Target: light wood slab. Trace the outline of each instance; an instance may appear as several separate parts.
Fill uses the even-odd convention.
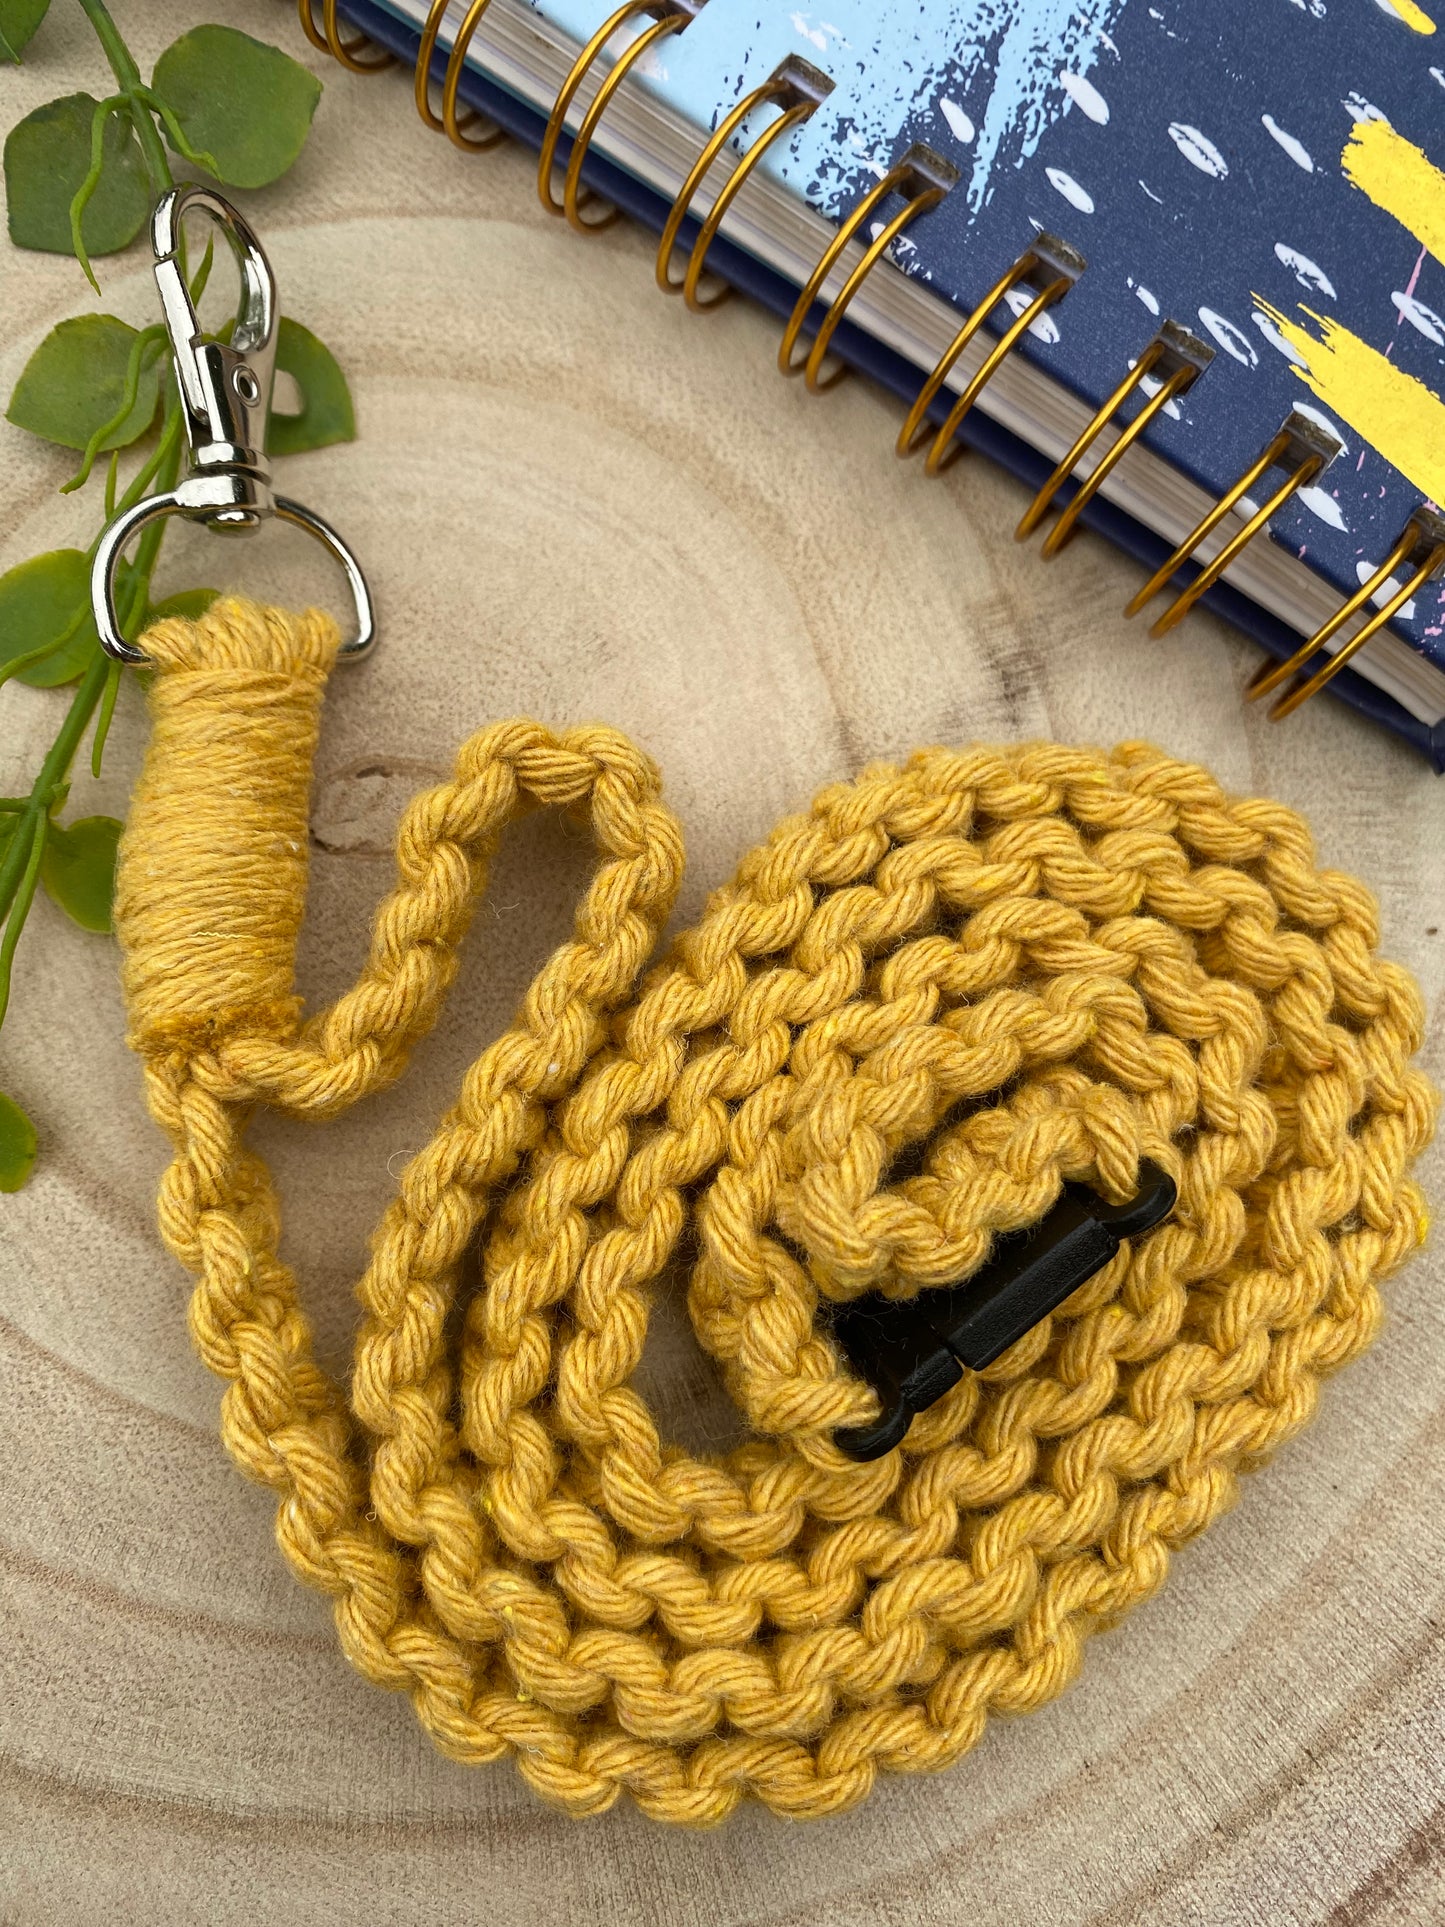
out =
[[[1391,1322],[1377,1350],[1327,1391],[1317,1425],[1252,1482],[1238,1511],[1182,1556],[1163,1595],[1094,1646],[1081,1684],[1037,1718],[994,1728],[974,1755],[940,1779],[886,1783],[861,1813],[805,1829],[747,1810],[716,1835],[665,1834],[628,1810],[580,1827],[538,1807],[508,1768],[467,1773],[432,1752],[405,1704],[363,1685],[338,1655],[325,1602],[296,1588],[272,1546],[269,1499],[236,1477],[215,1441],[218,1390],[188,1347],[184,1281],[151,1229],[162,1150],[123,1044],[114,950],[39,904],[24,942],[0,1078],[40,1123],[43,1158],[29,1190],[0,1204],[0,1912],[3,1922],[708,1923],[1127,1923],[1427,1922],[1445,1910],[1445,1660],[1440,1643],[1445,1496],[1445,1322],[1440,1241],[1390,1287]],[[1119,617],[1138,572],[1088,536],[1049,569],[1010,539],[1022,494],[974,458],[934,485],[891,457],[896,408],[860,382],[818,401],[772,372],[776,325],[740,303],[703,322],[654,292],[648,241],[627,226],[586,242],[540,212],[529,158],[515,149],[467,162],[419,127],[402,79],[353,80],[317,58],[327,89],[310,149],[284,186],[249,198],[292,312],[336,348],[355,385],[362,439],[290,465],[285,486],[335,519],[367,561],[384,636],[373,662],[335,680],[320,757],[306,991],[333,995],[357,965],[398,808],[487,717],[609,718],[656,753],[690,840],[685,916],[775,818],[828,779],[928,740],[1149,737],[1311,813],[1325,856],[1370,878],[1383,896],[1389,949],[1421,974],[1433,1012],[1429,1062],[1441,1072],[1445,889],[1442,789],[1409,754],[1323,700],[1280,729],[1239,705],[1252,650],[1207,616],[1161,647]],[[333,1364],[345,1359],[367,1232],[398,1169],[567,921],[588,853],[542,822],[506,855],[448,1016],[399,1091],[324,1131],[262,1125],[290,1210],[288,1237]],[[0,431],[1,566],[89,531],[95,503],[56,496],[68,459]],[[276,530],[248,549],[185,535],[170,550],[174,581],[216,580],[296,600],[336,596],[313,551]],[[54,322],[94,305],[72,262],[3,253],[0,385]],[[4,117],[103,78],[76,9],[57,8],[30,65],[4,82]],[[666,1427],[724,1426],[707,1373],[668,1318],[647,1372]],[[50,740],[60,696],[5,691],[0,790],[13,789]],[[138,691],[125,689],[102,783],[78,778],[74,809],[121,811],[144,735]],[[107,304],[137,322],[154,315],[144,257],[102,264]],[[144,65],[193,13],[138,0],[124,12]],[[236,0],[225,17],[302,52],[290,4]]]

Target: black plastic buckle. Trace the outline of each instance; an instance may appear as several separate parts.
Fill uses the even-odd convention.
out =
[[[968,1369],[982,1370],[1110,1261],[1126,1239],[1149,1231],[1171,1213],[1178,1197],[1173,1179],[1148,1159],[1139,1166],[1139,1190],[1132,1200],[1114,1206],[1084,1186],[1068,1185],[1056,1206],[1030,1231],[1000,1239],[994,1257],[967,1280],[951,1289],[926,1291],[912,1301],[897,1301],[873,1293],[839,1309],[832,1331],[854,1371],[876,1390],[883,1409],[874,1425],[836,1430],[834,1441],[849,1457],[861,1462],[879,1458],[902,1442],[914,1417],[941,1398]]]

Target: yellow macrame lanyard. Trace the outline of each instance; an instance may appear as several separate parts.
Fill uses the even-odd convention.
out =
[[[159,1198],[163,1239],[197,1280],[189,1322],[203,1360],[226,1381],[222,1435],[240,1467],[278,1493],[278,1542],[296,1573],[332,1596],[343,1651],[369,1680],[405,1691],[440,1748],[467,1763],[513,1755],[530,1785],[574,1815],[602,1811],[625,1789],[654,1818],[708,1824],[751,1795],[791,1818],[835,1813],[865,1796],[878,1773],[939,1770],[975,1745],[990,1714],[1036,1709],[1075,1675],[1084,1637],[1151,1594],[1177,1548],[1231,1503],[1237,1476],[1309,1420],[1319,1379],[1368,1345],[1380,1320],[1379,1280],[1421,1240],[1425,1212],[1406,1170],[1431,1133],[1434,1094],[1409,1061],[1422,1036],[1421,999],[1407,972],[1378,958],[1376,906],[1358,881],[1317,867],[1301,819],[1273,801],[1229,798],[1205,771],[1144,746],[933,749],[828,788],[752,853],[658,966],[642,976],[682,875],[682,841],[651,762],[615,730],[497,723],[462,747],[453,779],[410,803],[361,981],[328,1010],[303,1022],[292,979],[304,895],[310,765],[336,627],[233,600],[148,632],[154,733],[122,846],[116,907],[132,1033],[154,1114],[176,1149]],[[281,1241],[273,1183],[243,1135],[257,1105],[323,1118],[388,1084],[437,1015],[502,830],[535,806],[584,815],[600,852],[571,936],[544,965],[510,1028],[478,1055],[430,1144],[409,1163],[374,1235],[350,1387],[320,1372]],[[1127,1198],[1148,1158],[1176,1182],[1178,1207],[981,1372],[967,1372],[882,1458],[855,1464],[833,1437],[876,1416],[877,1402],[829,1337],[828,1307],[877,1289],[906,1300],[976,1271],[1000,1234],[1037,1224],[1070,1180]],[[653,1280],[677,1252],[690,1258],[690,1320],[752,1431],[736,1452],[701,1457],[665,1440],[634,1384]],[[481,1280],[452,1321],[467,1253],[480,1242]]]
[[[130,1022],[153,1113],[176,1147],[158,1206],[163,1240],[197,1279],[189,1322],[203,1360],[227,1382],[221,1432],[241,1468],[278,1492],[277,1539],[297,1574],[332,1595],[343,1651],[369,1680],[406,1691],[437,1745],[467,1763],[512,1756],[541,1795],[582,1816],[628,1793],[656,1819],[709,1824],[750,1795],[791,1818],[835,1813],[866,1795],[877,1773],[939,1770],[976,1743],[990,1714],[1037,1708],[1074,1676],[1085,1636],[1149,1595],[1178,1547],[1231,1501],[1236,1477],[1309,1419],[1319,1378],[1368,1344],[1381,1315],[1377,1283],[1424,1235],[1423,1204],[1405,1173],[1432,1130],[1434,1093],[1410,1064],[1424,1021],[1409,975],[1378,957],[1375,904],[1354,879],[1316,869],[1306,827],[1277,803],[1229,798],[1206,772],[1147,747],[929,750],[830,788],[771,835],[645,977],[682,874],[682,839],[650,760],[613,729],[500,722],[463,745],[454,778],[409,805],[362,978],[326,1012],[303,1020],[293,975],[305,890],[312,761],[327,673],[374,634],[366,581],[345,543],[311,511],[274,494],[264,447],[278,320],[273,276],[253,230],[219,194],[191,183],[159,201],[151,232],[190,452],[183,479],[118,516],[95,550],[91,590],[100,642],[118,660],[150,663],[153,735],[121,848],[115,908]],[[374,1232],[349,1387],[317,1368],[268,1171],[243,1138],[256,1106],[326,1118],[391,1082],[438,1014],[503,829],[536,806],[585,815],[600,853],[573,932],[538,974],[510,1028],[483,1051]],[[115,610],[118,560],[135,531],[171,514],[241,532],[279,514],[322,542],[348,577],[358,632],[232,599],[129,640]],[[664,1439],[635,1383],[655,1280],[676,1254],[690,1259],[689,1317],[752,1434],[735,1452],[700,1456]],[[227,340],[202,335],[180,261],[187,209],[211,219],[238,261],[242,301]],[[1001,1323],[989,1281],[1020,1269],[1049,1288]],[[950,1321],[961,1295],[995,1322],[975,1351]],[[921,1363],[903,1333],[932,1333]]]

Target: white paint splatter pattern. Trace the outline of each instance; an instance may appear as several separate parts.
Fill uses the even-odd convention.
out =
[[[1280,147],[1304,172],[1311,173],[1315,170],[1313,159],[1301,141],[1281,127],[1270,113],[1265,113],[1261,118],[1262,125]]]
[[[1401,586],[1399,579],[1391,574],[1370,598],[1375,607],[1383,607]],[[1376,565],[1365,559],[1360,559],[1356,564],[1356,577],[1362,585],[1374,574]],[[1407,620],[1413,618],[1415,611],[1415,602],[1413,598],[1404,604],[1397,613],[1400,619]]]
[[[1248,337],[1233,323],[1210,307],[1199,307],[1198,312],[1199,319],[1213,339],[1236,361],[1247,367],[1258,366],[1258,355]]]
[[[1055,345],[1061,338],[1058,324],[1050,313],[1044,312],[1031,322],[1026,332],[1046,346]],[[1013,288],[1004,297],[1005,303],[1017,318],[1024,312],[1034,297],[1027,288]]]
[[[1275,324],[1266,314],[1257,309],[1251,312],[1251,321],[1267,343],[1289,361],[1293,367],[1299,365],[1295,350],[1281,333]]]
[[[1409,293],[1396,291],[1390,297],[1401,319],[1407,322],[1434,345],[1445,347],[1445,322],[1439,314]]]
[[[1045,171],[1048,179],[1055,190],[1077,210],[1086,214],[1092,214],[1095,210],[1094,200],[1084,187],[1062,169],[1050,166]]]
[[[1318,485],[1297,490],[1294,500],[1327,525],[1340,532],[1347,532],[1347,524],[1338,503],[1332,495]]]
[[[1290,269],[1301,286],[1313,293],[1323,294],[1332,300],[1336,298],[1336,290],[1328,274],[1316,263],[1300,251],[1281,242],[1276,244],[1274,251],[1280,263]]]
[[[1109,119],[1109,110],[1106,100],[1095,86],[1086,76],[1065,71],[1059,74],[1059,83],[1072,100],[1087,117],[1097,125],[1106,125]]]
[[[940,100],[940,109],[951,131],[956,139],[966,145],[974,140],[976,130],[973,122],[959,104],[950,98],[945,97]]]
[[[1229,171],[1226,161],[1213,141],[1198,129],[1184,123],[1170,122],[1168,129],[1169,135],[1184,158],[1201,171],[1217,179],[1226,178]]]
[[[1163,382],[1158,376],[1146,375],[1140,378],[1139,388],[1146,397],[1151,398],[1163,387]],[[1164,402],[1162,412],[1172,420],[1178,421],[1183,419],[1183,413],[1178,401],[1171,399]],[[1129,364],[1131,370],[1135,363],[1131,357]]]
[[[809,16],[799,11],[791,14],[791,23],[795,32],[819,53],[827,54],[834,38],[842,39],[837,29],[827,24],[813,25]]]
[[[1352,121],[1369,120],[1388,121],[1388,115],[1357,91],[1352,90],[1343,98],[1341,105]]]

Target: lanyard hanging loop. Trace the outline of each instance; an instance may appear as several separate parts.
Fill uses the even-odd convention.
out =
[[[252,533],[273,516],[302,528],[324,546],[345,572],[356,609],[358,633],[339,653],[353,660],[368,652],[376,636],[369,591],[360,565],[337,533],[310,509],[273,493],[265,443],[275,368],[278,316],[275,276],[253,228],[227,200],[210,189],[193,184],[168,191],[157,204],[152,221],[154,269],[181,399],[189,460],[186,473],[173,490],[142,499],[108,526],[96,551],[91,574],[92,607],[102,647],[117,661],[143,665],[148,658],[121,635],[114,599],[114,570],[127,543],[144,525],[178,514],[220,533]],[[181,264],[181,223],[191,210],[207,213],[230,245],[241,273],[241,298],[230,342],[204,338]]]

